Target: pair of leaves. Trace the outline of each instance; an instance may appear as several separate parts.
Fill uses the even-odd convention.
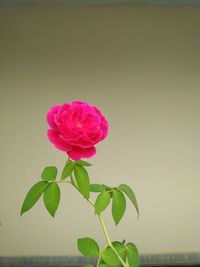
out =
[[[40,198],[43,193],[43,199],[45,206],[50,214],[50,215],[54,217],[60,201],[60,190],[58,184],[54,182],[56,178],[57,174],[57,168],[53,166],[45,167],[42,173],[41,176],[43,180],[38,182],[34,185],[31,188],[28,192],[23,203],[21,210],[21,215],[32,208]]]
[[[100,252],[100,251],[99,247],[97,243],[94,239],[88,237],[84,238],[78,239],[77,243],[79,251],[80,251],[82,255],[89,257],[95,257],[99,256]]]
[[[50,214],[54,217],[60,201],[60,190],[58,184],[55,182],[58,172],[57,168],[54,166],[49,166],[44,168],[40,177],[44,180],[35,184],[28,192],[23,203],[21,210],[21,215],[32,208],[40,198],[43,193],[43,198],[45,206]],[[75,171],[75,176],[79,191],[87,198],[89,197],[89,178],[87,172],[83,166],[91,166],[91,164],[87,162],[82,160],[73,162],[70,159],[65,166],[60,179],[64,179],[70,175],[73,170]]]
[[[26,196],[22,206],[21,213],[20,213],[21,215],[25,212],[31,209],[39,199],[44,192],[48,185],[49,185],[48,181],[41,181],[37,183],[29,190],[29,191]]]
[[[111,243],[113,244],[112,245],[123,261],[124,261],[127,259],[129,267],[139,267],[139,256],[137,248],[133,243],[129,243],[125,246],[123,243],[116,241]],[[109,246],[103,251],[102,255],[101,255],[104,262],[105,263],[109,266],[113,267],[117,267],[121,266],[121,263],[114,250]]]
[[[100,213],[104,211],[108,206],[112,197],[112,215],[114,220],[116,224],[117,225],[121,219],[124,214],[126,207],[126,202],[125,198],[123,194],[120,190],[116,189],[112,189],[112,190],[105,191],[100,193],[97,198],[95,202],[95,213],[99,214]]]
[[[76,161],[72,162],[74,161],[69,160],[66,164],[62,172],[61,176],[61,180],[63,180],[70,176],[74,171],[75,178],[77,185],[78,189],[83,196],[87,199],[89,198],[90,192],[90,185],[89,176],[87,171],[84,166],[90,166],[92,165],[88,162],[82,160]]]
[[[129,243],[126,245],[120,242],[116,241],[112,243],[112,247],[110,246],[106,247],[101,253],[101,257],[103,261],[99,266],[100,267],[120,267],[122,264],[118,257],[116,254],[116,251],[120,257],[123,261],[127,261],[129,267],[139,267],[139,256],[137,248],[133,243]],[[82,255],[90,257],[95,257],[99,256],[100,252],[99,247],[95,240],[94,240],[90,238],[83,238],[78,240],[78,247]],[[89,265],[83,266],[86,267],[95,267],[91,264],[87,264]]]
[[[74,161],[74,162],[70,160],[68,160],[64,168],[63,169],[61,176],[61,180],[63,180],[70,176],[74,170],[76,165],[78,166],[87,167],[92,166],[92,164],[88,162],[82,160]]]
[[[50,214],[50,215],[54,217],[60,201],[60,191],[59,187],[56,182],[41,181],[37,183],[29,190],[29,191],[26,196],[22,206],[21,213],[21,215],[31,209],[36,203],[42,195],[43,193],[43,199],[45,206]]]
[[[111,188],[107,186],[99,184],[91,184],[90,187],[90,191],[93,192],[100,192],[95,202],[95,213],[100,213],[104,211],[108,206],[112,197],[112,215],[116,225],[119,223],[124,214],[126,207],[126,200],[123,193],[129,198],[135,207],[138,215],[139,217],[139,210],[137,202],[135,195],[133,191],[129,186],[125,184],[121,184],[118,188]]]
[[[122,184],[115,190],[113,190],[113,195],[112,212],[113,218],[116,224],[117,225],[123,216],[126,208],[126,200],[123,193],[127,194],[126,195],[130,200],[136,209],[138,217],[139,217],[139,209],[135,194],[133,190],[127,185],[126,184]]]

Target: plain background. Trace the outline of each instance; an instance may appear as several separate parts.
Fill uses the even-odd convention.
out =
[[[105,141],[97,146],[98,154],[90,161],[95,165],[90,170],[91,181],[116,186],[123,182],[128,184],[135,190],[139,203],[141,215],[139,221],[132,206],[127,200],[127,211],[119,226],[115,227],[109,209],[104,215],[112,240],[121,240],[125,239],[136,243],[141,253],[200,252],[200,175],[200,104],[200,8],[98,8],[52,8],[16,8],[0,9],[0,118],[1,122],[0,187],[0,256],[29,255],[79,255],[75,242],[79,237],[90,236],[104,246],[105,240],[98,221],[91,208],[70,186],[63,186],[60,206],[54,220],[49,216],[41,200],[29,213],[20,218],[19,212],[27,190],[39,179],[43,166],[56,165],[61,171],[67,156],[56,149],[48,141],[46,135],[47,126],[45,120],[46,112],[52,105],[77,100],[84,100],[99,107],[110,123],[109,136]]]

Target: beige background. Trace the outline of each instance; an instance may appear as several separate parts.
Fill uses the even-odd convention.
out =
[[[99,241],[102,246],[105,242],[99,224],[92,210],[82,198],[68,186],[63,186],[61,203],[55,219],[50,218],[41,201],[31,211],[20,218],[19,213],[23,199],[30,186],[37,181],[44,166],[54,164],[61,169],[66,158],[65,154],[55,149],[47,140],[45,114],[51,105],[81,99],[98,106],[109,120],[110,130],[108,139],[98,146],[98,155],[90,161],[95,164],[90,172],[92,181],[114,185],[126,183],[134,188],[139,202],[141,217],[137,221],[135,211],[129,203],[124,218],[119,226],[115,227],[109,211],[104,214],[112,239],[132,241],[137,244],[141,253],[200,252],[200,175],[199,161],[200,157],[200,37],[200,9],[189,8],[57,8],[21,8],[0,10],[0,103],[1,107],[0,208],[0,255],[71,255],[79,254],[76,245],[76,238],[90,236]]]

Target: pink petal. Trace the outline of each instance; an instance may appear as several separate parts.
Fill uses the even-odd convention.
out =
[[[70,158],[74,160],[80,160],[82,158],[89,158],[95,155],[96,153],[96,148],[94,147],[84,148],[74,147],[72,150],[67,152]]]
[[[102,132],[102,136],[101,140],[102,140],[107,136],[108,132],[108,126],[109,126],[107,121],[105,120],[103,120],[101,124]]]
[[[60,150],[67,152],[72,149],[72,147],[66,143],[66,142],[60,135],[58,131],[51,129],[49,129],[47,133],[50,143],[51,142]]]
[[[55,129],[57,127],[55,121],[54,115],[55,117],[55,115],[58,111],[60,107],[59,105],[56,105],[52,107],[47,113],[46,118],[48,123],[50,127]]]

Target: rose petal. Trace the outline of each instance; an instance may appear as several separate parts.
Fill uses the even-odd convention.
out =
[[[59,105],[56,105],[52,107],[47,113],[46,118],[48,123],[51,128],[56,129],[57,127],[55,121],[54,115],[55,117],[55,115],[58,111],[60,107]]]
[[[67,152],[73,148],[64,141],[66,140],[63,140],[60,136],[58,131],[51,129],[49,129],[47,133],[48,137],[50,141],[51,142],[59,149],[63,151]]]
[[[101,126],[102,130],[102,136],[101,140],[105,139],[106,135],[107,137],[108,131],[108,122],[104,119],[102,122]]]
[[[82,158],[89,158],[95,155],[96,153],[96,148],[94,147],[84,148],[74,147],[72,150],[67,152],[70,158],[74,160],[80,160]]]

